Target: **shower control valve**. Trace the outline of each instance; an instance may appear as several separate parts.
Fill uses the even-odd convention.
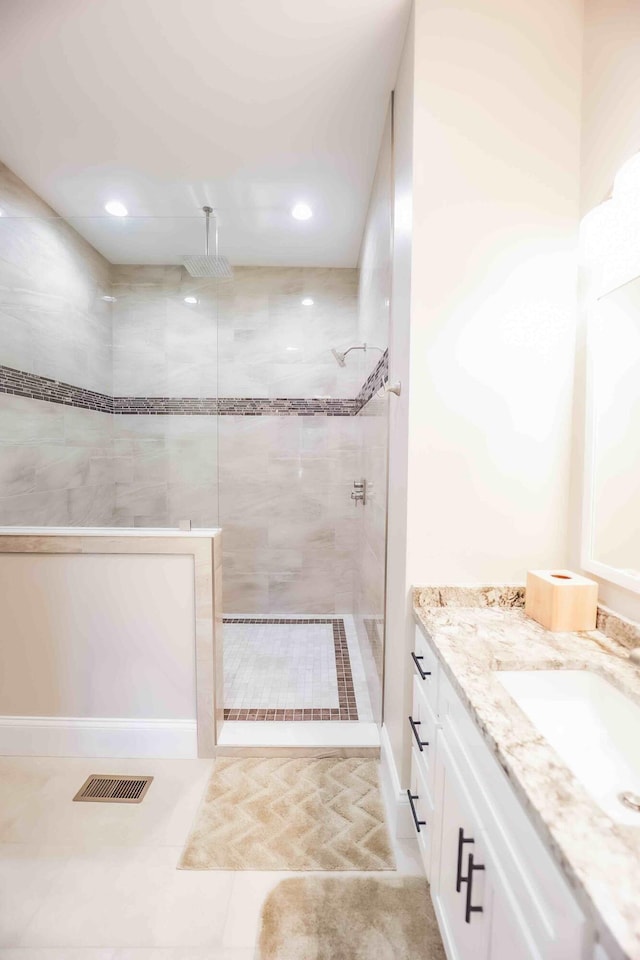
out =
[[[367,499],[367,481],[364,479],[353,481],[353,490],[351,493],[351,499],[354,500],[356,508],[359,501],[362,502],[363,506],[366,505]]]

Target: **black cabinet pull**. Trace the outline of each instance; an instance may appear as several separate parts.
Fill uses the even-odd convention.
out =
[[[463,845],[467,843],[474,843],[474,838],[465,838],[463,828],[459,828],[458,835],[457,869],[456,876],[456,891],[460,892],[462,883],[468,881],[468,876],[463,878],[462,871]]]
[[[420,655],[416,655],[412,650],[411,656],[418,671],[422,679],[426,679],[427,677],[431,675],[431,671],[423,671],[423,670],[419,662],[425,658]]]
[[[412,717],[413,716],[409,716],[409,722],[414,736],[420,751],[423,752],[423,748],[430,745],[428,741],[421,741],[419,733],[417,727],[421,725],[421,721],[414,721]]]
[[[419,821],[416,810],[413,801],[419,799],[419,795],[412,795],[411,791],[407,789],[407,794],[409,801],[413,817],[417,832],[421,832],[420,831],[421,826],[426,826],[426,821]]]
[[[473,876],[475,871],[484,871],[484,865],[476,864],[474,862],[473,854],[470,852],[468,860],[468,868],[467,877],[464,879],[467,883],[465,914],[465,921],[468,925],[471,921],[471,913],[483,913],[483,906],[472,906],[471,902],[472,896],[472,892]]]

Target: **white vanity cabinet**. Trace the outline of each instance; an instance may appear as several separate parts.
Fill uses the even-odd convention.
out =
[[[588,948],[585,919],[563,877],[535,831],[510,784],[452,686],[431,647],[418,628],[415,651],[424,677],[415,668],[412,724],[411,797],[420,824],[419,843],[448,960],[585,960]],[[418,739],[430,743],[419,750]]]
[[[433,855],[433,840],[436,834],[434,805],[436,772],[438,689],[438,661],[422,634],[417,634],[415,650],[412,655],[415,672],[413,682],[412,711],[408,719],[412,737],[411,779],[408,794],[426,876],[430,880]]]

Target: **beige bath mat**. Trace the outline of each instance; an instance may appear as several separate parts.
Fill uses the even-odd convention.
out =
[[[284,880],[271,892],[263,907],[256,960],[446,960],[426,881],[415,877],[380,879],[355,877],[345,878],[304,877]]]
[[[213,773],[179,865],[183,869],[208,870],[394,870],[394,860],[384,819],[384,810],[379,788],[377,761],[359,758],[340,759],[332,758],[221,758],[215,762]]]

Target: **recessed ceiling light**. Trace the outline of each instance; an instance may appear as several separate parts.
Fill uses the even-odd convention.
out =
[[[310,306],[314,304],[313,298],[307,297],[300,302],[304,306]]]
[[[192,296],[188,296],[184,298],[184,302],[191,305],[196,304],[198,303],[198,299],[196,297]]]
[[[291,210],[291,215],[298,220],[307,220],[311,218],[313,214],[311,207],[307,204],[303,202],[297,202]]]
[[[108,302],[116,302],[117,298],[113,296],[107,295],[106,295],[102,297],[102,300]]]
[[[117,200],[110,200],[105,205],[105,210],[110,214],[117,217],[124,217],[128,215],[128,210],[122,202]]]
[[[286,349],[288,351],[298,351],[299,348],[295,346],[287,346]]]

